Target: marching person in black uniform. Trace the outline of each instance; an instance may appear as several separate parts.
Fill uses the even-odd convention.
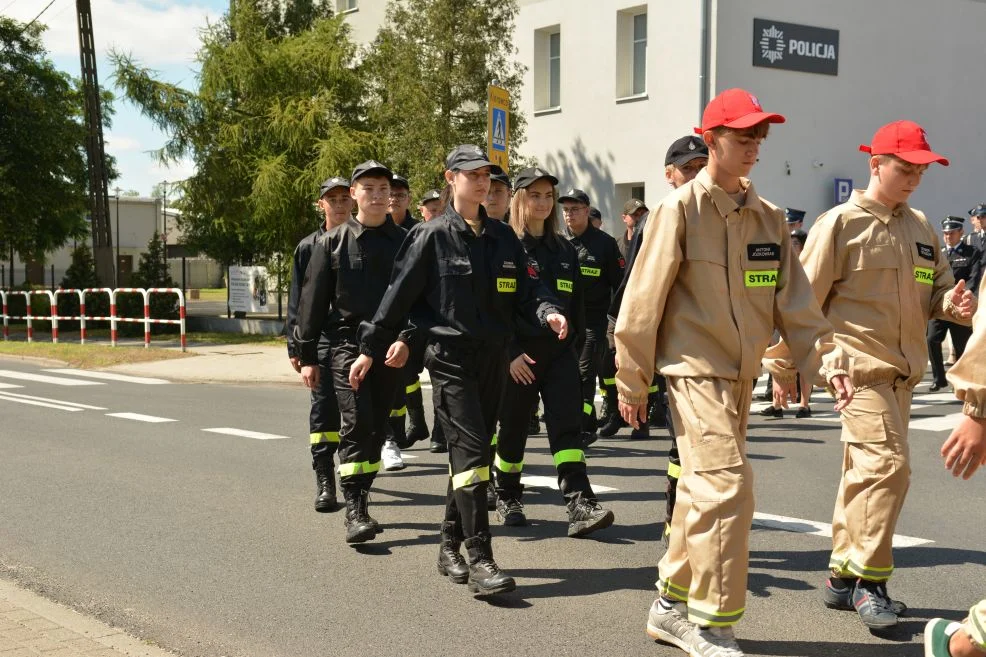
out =
[[[968,289],[978,290],[981,276],[982,253],[973,246],[963,241],[964,216],[948,216],[941,222],[944,245],[941,252],[947,257],[955,281],[965,281]],[[928,324],[927,339],[933,378],[933,382],[929,390],[935,392],[947,387],[942,351],[942,346],[946,333],[950,333],[955,359],[959,360],[973,331],[970,327],[939,319],[931,319]]]
[[[796,231],[803,230],[804,219],[806,214],[804,210],[789,208],[785,208],[785,217],[788,229],[793,232]]]
[[[559,486],[568,508],[568,536],[581,536],[612,525],[613,512],[601,508],[587,476],[581,431],[582,394],[575,346],[585,328],[584,297],[585,285],[580,274],[579,258],[574,247],[558,233],[555,193],[556,178],[538,167],[520,171],[514,182],[515,194],[511,203],[510,226],[521,239],[527,256],[526,268],[558,297],[563,312],[570,320],[568,338],[560,342],[550,329],[527,318],[518,320],[515,338],[510,346],[509,377],[506,382],[493,472],[497,497],[495,517],[505,525],[514,526],[527,524],[523,510],[521,478],[531,410],[536,407],[539,393],[543,400],[549,445],[557,471]],[[588,204],[586,197],[582,214],[586,225]]]
[[[346,503],[346,543],[360,543],[373,539],[380,530],[379,525],[368,513],[368,491],[380,467],[381,450],[402,367],[407,359],[407,331],[387,349],[386,367],[378,367],[367,380],[353,385],[350,381],[350,368],[360,354],[369,351],[369,346],[357,336],[360,322],[371,317],[377,308],[390,280],[394,259],[406,234],[386,213],[392,173],[382,164],[371,160],[356,166],[350,181],[350,194],[357,201],[358,215],[320,237],[314,248],[302,289],[294,335],[300,351],[302,381],[313,390],[320,384],[320,371],[317,366],[317,343],[323,331],[329,336],[332,376],[342,420],[339,451],[340,484]]]
[[[559,198],[566,225],[572,236],[570,242],[576,249],[580,270],[580,279],[584,288],[584,300],[586,321],[584,339],[581,345],[576,345],[579,352],[579,369],[582,386],[583,412],[583,444],[588,445],[596,440],[598,423],[594,401],[597,375],[601,372],[608,349],[607,335],[607,314],[613,295],[623,279],[625,263],[614,238],[589,224],[590,199],[584,191],[572,188]]]
[[[516,582],[500,570],[493,557],[486,499],[490,470],[490,441],[497,418],[507,368],[506,351],[518,317],[548,328],[564,340],[568,334],[568,323],[553,296],[527,272],[527,260],[523,246],[508,225],[489,219],[483,206],[489,190],[491,171],[499,172],[478,146],[460,145],[446,157],[447,207],[441,216],[416,228],[407,238],[397,257],[393,279],[372,321],[364,322],[360,330],[361,342],[369,347],[353,366],[350,378],[357,381],[380,366],[372,367],[403,326],[405,316],[415,307],[416,328],[426,332],[430,340],[424,363],[431,373],[437,420],[449,442],[450,473],[437,570],[481,596],[513,591]],[[468,567],[458,550],[464,541],[468,554]]]
[[[318,341],[317,352],[320,375],[319,384],[311,389],[311,402],[309,422],[312,463],[316,481],[315,511],[324,513],[338,510],[336,490],[334,456],[339,445],[340,416],[331,376],[331,358],[328,336],[323,332]],[[293,255],[293,269],[288,303],[285,333],[290,363],[296,372],[301,372],[301,354],[294,337],[294,329],[297,323],[298,307],[301,290],[313,248],[319,239],[329,230],[348,221],[352,213],[353,201],[349,193],[349,181],[338,176],[325,180],[320,187],[320,197],[317,204],[325,217],[318,229],[299,241]]]
[[[590,207],[589,212],[589,219],[590,225],[595,228],[602,230],[602,217],[601,213],[598,209],[594,207]]]
[[[422,222],[426,222],[438,216],[440,213],[439,209],[440,205],[440,191],[433,189],[425,193],[419,203],[418,209]]]
[[[490,190],[484,203],[487,214],[489,218],[501,221],[506,221],[508,217],[510,206],[512,190],[511,182],[508,176],[503,173],[491,175],[491,181]]]
[[[980,276],[986,273],[986,203],[981,203],[968,212],[971,216],[972,230],[965,238],[965,243],[975,247],[981,254]],[[978,287],[970,288],[976,293],[978,293]]]

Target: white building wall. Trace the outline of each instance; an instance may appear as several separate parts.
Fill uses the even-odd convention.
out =
[[[985,60],[982,50],[982,31],[986,23],[986,4],[980,0],[938,0],[931,2],[912,0],[828,0],[821,2],[781,0],[718,0],[715,21],[714,92],[738,86],[756,93],[766,110],[784,114],[789,122],[773,127],[752,175],[760,193],[775,203],[805,209],[811,219],[833,205],[833,178],[852,177],[856,187],[865,187],[868,180],[867,155],[857,150],[860,143],[869,143],[877,127],[898,119],[913,119],[926,129],[931,146],[951,160],[951,167],[931,166],[910,204],[925,211],[935,227],[946,214],[966,215],[967,210],[986,198],[981,176],[986,167],[984,143],[982,70]],[[839,30],[839,71],[837,77],[752,66],[753,17]]]
[[[367,45],[375,39],[386,18],[387,0],[357,0],[356,8],[343,12],[347,22],[351,25],[353,41],[361,45]],[[344,6],[340,1],[336,8]]]

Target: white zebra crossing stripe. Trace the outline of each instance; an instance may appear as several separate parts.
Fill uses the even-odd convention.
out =
[[[201,430],[208,432],[260,440],[273,440],[288,439],[288,436],[265,433],[226,427],[220,428],[206,428]]]
[[[77,408],[81,410],[106,410],[106,408],[73,402],[54,399],[23,394],[10,392],[2,392],[1,394],[7,397],[11,397],[36,401],[46,402],[63,406],[68,406]]]
[[[100,380],[147,385],[155,385],[170,384],[170,382],[163,379],[133,376],[108,372],[83,370],[63,368],[64,369],[45,369],[44,371],[56,374],[60,374]]]
[[[23,388],[23,386],[15,384],[11,384],[2,382],[0,382],[0,389],[14,389]]]
[[[753,525],[771,529],[832,538],[832,528],[830,524],[821,522],[757,512],[754,516]],[[893,548],[912,547],[933,543],[932,540],[894,534],[893,539]]]
[[[521,479],[521,483],[526,486],[548,488],[558,490],[559,488],[556,477],[533,475],[524,475]],[[595,493],[616,491],[619,489],[593,483],[592,488]]]
[[[113,417],[149,423],[160,423],[175,422],[178,420],[128,412],[124,412],[122,413],[107,413],[107,417]]]
[[[65,386],[84,386],[105,385],[104,383],[96,381],[91,381],[80,379],[72,379],[8,370],[0,370],[0,377],[4,378]]]
[[[9,396],[9,393],[0,393],[0,401],[4,401],[22,404],[72,412],[79,412],[85,409],[72,406],[61,405],[30,399],[26,399],[18,397]]]

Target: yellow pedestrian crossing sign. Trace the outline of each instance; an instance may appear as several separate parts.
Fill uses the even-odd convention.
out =
[[[488,153],[491,161],[506,172],[508,170],[509,150],[509,92],[505,89],[491,85],[489,89],[488,104]]]

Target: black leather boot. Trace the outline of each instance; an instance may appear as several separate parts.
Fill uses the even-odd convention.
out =
[[[604,438],[609,438],[613,436],[622,428],[626,426],[619,412],[617,396],[617,391],[606,389],[604,399],[603,416],[598,433],[599,437]]]
[[[330,458],[317,462],[314,467],[316,482],[316,496],[314,504],[315,510],[321,513],[332,512],[338,510],[339,506],[337,500],[337,496],[334,469],[334,463],[330,455]]]
[[[442,430],[441,425],[436,422],[433,430],[431,436],[429,451],[433,453],[444,453],[448,451],[448,446]]]
[[[439,551],[437,567],[439,574],[449,577],[452,582],[460,584],[466,583],[469,577],[469,567],[460,552],[460,548],[463,538],[458,523],[451,521],[443,521],[441,528],[441,541]]]
[[[409,406],[408,411],[408,427],[406,433],[406,442],[408,447],[419,441],[429,438],[430,434],[427,424],[423,407],[413,408]]]
[[[509,592],[515,590],[516,586],[514,579],[502,572],[494,560],[491,543],[491,536],[484,532],[476,536],[464,540],[467,550],[469,567],[468,582],[469,590],[478,596],[494,595]]]
[[[356,487],[344,486],[343,490],[346,503],[346,513],[344,521],[346,529],[346,542],[351,544],[365,542],[373,539],[377,535],[377,530],[368,514],[368,491]]]

